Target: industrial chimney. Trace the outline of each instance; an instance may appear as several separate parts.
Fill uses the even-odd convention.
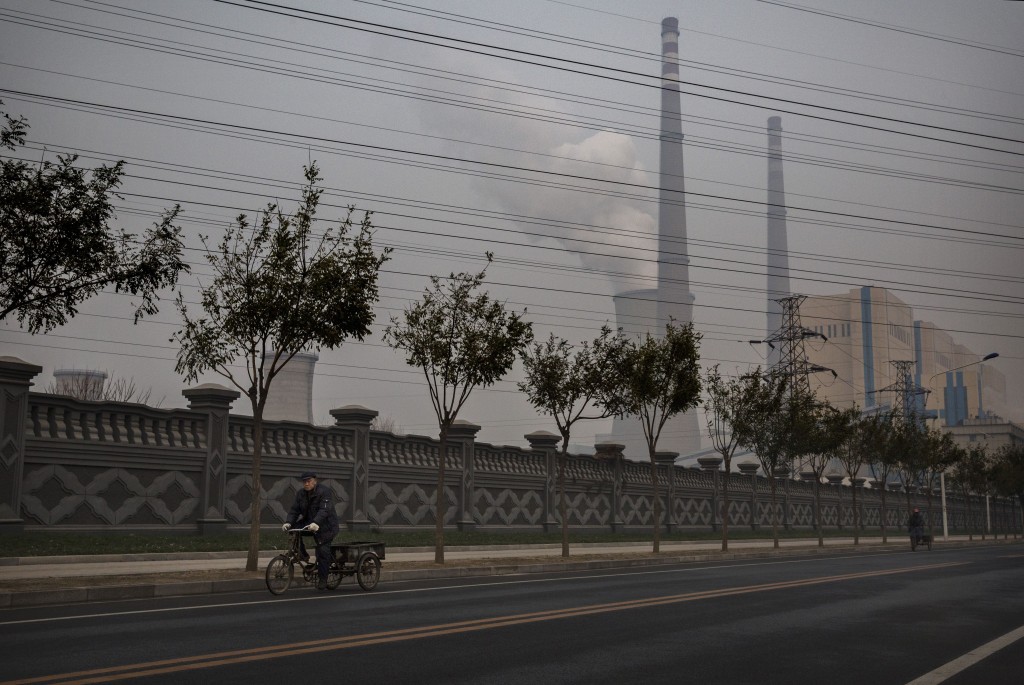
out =
[[[770,336],[781,328],[783,320],[782,307],[776,300],[790,295],[785,198],[782,155],[782,135],[781,118],[777,116],[768,117],[767,245],[767,335]],[[779,361],[780,349],[769,347],[768,366],[773,368]]]
[[[657,289],[621,293],[615,297],[617,324],[628,334],[662,334],[667,323],[672,319],[677,326],[691,323],[694,297],[689,288],[686,216],[678,58],[679,50],[678,18],[664,18],[661,26],[662,54],[661,109],[658,238],[659,257]],[[658,444],[659,450],[675,451],[683,455],[697,451],[701,445],[697,411],[692,410],[667,421]],[[640,421],[635,416],[614,419],[610,441],[625,445],[624,453],[628,457],[647,459],[646,446]]]
[[[658,327],[663,328],[670,317],[680,324],[692,322],[692,303],[694,298],[689,289],[685,193],[679,84],[678,47],[679,35],[677,18],[669,17],[662,20],[662,62],[659,184],[660,190],[659,204]]]

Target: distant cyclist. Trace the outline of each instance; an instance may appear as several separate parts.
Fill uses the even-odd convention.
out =
[[[908,521],[908,529],[911,537],[912,549],[915,549],[917,545],[924,537],[924,527],[925,523],[924,518],[919,509],[915,507]]]
[[[339,530],[337,515],[333,503],[332,493],[330,489],[317,483],[317,474],[311,470],[301,473],[300,479],[304,487],[296,493],[295,501],[291,508],[286,522],[282,527],[285,532],[294,526],[304,527],[313,532],[316,545],[316,556],[318,575],[317,590],[325,590],[331,561],[331,553],[330,544]],[[308,556],[303,543],[301,550],[304,558]]]

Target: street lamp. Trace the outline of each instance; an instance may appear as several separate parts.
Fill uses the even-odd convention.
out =
[[[924,402],[926,408],[928,398],[931,392],[931,383],[937,376],[952,372],[990,360],[999,357],[999,353],[993,352],[986,355],[980,360],[968,363],[955,368],[942,371],[932,375],[929,379]],[[944,469],[940,474],[940,488],[942,519],[943,537],[944,541],[948,540],[948,523],[946,501],[946,493],[944,479]],[[983,393],[983,387],[979,387],[979,408],[981,405],[981,393]],[[986,510],[987,508],[988,499],[986,495]],[[936,419],[938,419],[938,414],[936,413]]]

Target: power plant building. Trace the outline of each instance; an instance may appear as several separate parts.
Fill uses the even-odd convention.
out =
[[[916,410],[925,415],[934,415],[942,426],[957,426],[967,420],[992,416],[1006,416],[1006,377],[990,363],[979,363],[983,356],[956,342],[950,334],[925,321],[915,320],[912,308],[885,288],[865,286],[837,295],[809,297],[801,305],[801,318],[805,327],[826,337],[828,342],[812,339],[806,345],[808,362],[835,370],[838,378],[825,377],[812,385],[818,396],[840,407],[858,406],[863,409],[894,404],[892,393],[881,390],[897,381],[891,361],[914,361],[913,382],[921,390],[917,395]],[[967,368],[949,371],[968,364]]]

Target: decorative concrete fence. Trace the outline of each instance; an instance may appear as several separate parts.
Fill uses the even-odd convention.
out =
[[[217,532],[248,527],[252,489],[251,458],[254,433],[252,417],[232,415],[229,409],[240,393],[217,385],[203,385],[183,391],[189,408],[164,410],[131,403],[80,401],[64,396],[30,392],[31,380],[42,368],[10,357],[0,358],[0,530]],[[432,437],[395,435],[369,429],[377,412],[357,405],[331,410],[336,425],[325,427],[285,421],[264,422],[261,525],[273,526],[282,522],[300,484],[296,474],[312,468],[335,493],[339,518],[350,530],[433,528],[439,443]],[[559,436],[543,431],[525,435],[529,448],[492,445],[475,441],[480,427],[461,420],[451,430],[446,458],[446,525],[457,529],[554,531],[560,526],[557,481]],[[739,463],[739,473],[724,474],[719,458],[702,458],[698,469],[674,466],[675,452],[659,453],[657,463],[663,527],[667,530],[716,530],[722,525],[724,484],[728,477],[730,527],[767,528],[772,520],[770,484],[753,463]],[[624,458],[621,445],[602,443],[593,455],[568,455],[564,469],[568,524],[575,530],[602,531],[650,530],[653,524],[653,493],[650,464]],[[827,485],[777,472],[775,516],[783,528],[852,530],[854,523],[853,494],[856,490],[862,530],[878,531],[883,520],[880,483],[866,489],[862,478],[849,487],[834,476]],[[981,532],[990,518],[993,532],[1016,530],[1020,512],[1012,500],[964,500],[946,493],[950,529]],[[907,495],[891,483],[886,493],[885,524],[893,536],[905,534]],[[939,499],[915,491],[910,504],[930,513],[933,528],[941,530]],[[821,521],[815,520],[814,491],[819,490]]]

